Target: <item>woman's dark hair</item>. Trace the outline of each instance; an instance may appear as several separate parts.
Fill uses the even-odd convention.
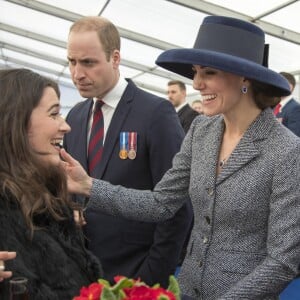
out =
[[[280,101],[280,97],[276,96],[274,96],[280,94],[277,88],[273,86],[262,83],[261,82],[250,79],[254,100],[257,106],[262,110],[268,107],[274,108]]]
[[[28,136],[28,131],[29,123],[32,111],[39,103],[43,95],[45,88],[50,87],[54,89],[58,97],[60,97],[58,85],[52,80],[26,69],[9,69],[5,70],[0,70],[0,110],[1,114],[0,123],[0,136],[2,140],[0,150],[0,182],[2,195],[9,195],[9,197],[15,199],[18,203],[28,226],[32,231],[38,228],[34,223],[34,217],[44,213],[52,217],[56,220],[62,220],[67,208],[73,206],[68,199],[66,180],[63,170],[56,166],[47,166],[39,159],[30,146]]]

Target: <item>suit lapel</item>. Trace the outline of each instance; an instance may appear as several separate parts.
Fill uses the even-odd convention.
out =
[[[86,170],[88,170],[87,163],[87,131],[89,119],[93,104],[93,100],[91,99],[87,99],[85,103],[80,108],[80,112],[77,113],[74,120],[72,122],[71,128],[74,130],[70,132],[76,132],[76,135],[74,137],[74,150],[72,150],[75,154],[75,158],[80,162],[85,169]]]
[[[184,113],[185,107],[184,105],[177,113],[179,117],[180,116]]]
[[[186,105],[184,105],[177,113],[179,117],[182,116],[183,117],[186,113],[187,109],[188,111],[188,106]]]
[[[278,115],[277,113],[277,118],[282,118],[282,120],[283,122],[285,118],[287,113],[292,110],[293,105],[293,101],[297,101],[292,98],[284,105],[279,113]]]
[[[108,162],[112,154],[113,149],[118,145],[120,132],[122,131],[122,126],[126,120],[127,116],[131,109],[134,93],[136,88],[133,83],[129,81],[128,85],[125,90],[117,106],[106,134],[103,153],[101,161],[98,172],[98,178],[102,178]]]

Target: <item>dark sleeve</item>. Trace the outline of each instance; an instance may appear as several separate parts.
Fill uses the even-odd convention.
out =
[[[283,124],[296,135],[299,137],[300,137],[300,105],[295,105],[293,109],[287,116],[287,120],[283,120]]]
[[[29,298],[33,300],[59,300],[56,294],[52,292],[51,288],[39,280],[39,276],[35,272],[36,268],[34,262],[35,256],[33,252],[29,251],[30,247],[30,232],[24,228],[25,224],[20,212],[16,212],[12,213],[1,209],[0,218],[0,249],[6,251],[17,251],[16,259],[5,261],[6,269],[12,271],[14,277],[27,277],[29,284]],[[1,285],[1,295],[0,299],[9,299],[8,292],[9,294],[9,279],[5,279]]]

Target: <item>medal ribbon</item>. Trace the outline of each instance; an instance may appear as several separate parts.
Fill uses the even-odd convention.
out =
[[[136,144],[137,140],[137,133],[135,132],[130,132],[129,135],[129,150],[134,150],[136,153],[137,148],[136,150],[137,147],[136,146],[137,142]]]

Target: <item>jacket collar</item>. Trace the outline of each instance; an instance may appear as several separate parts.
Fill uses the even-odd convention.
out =
[[[240,141],[228,159],[224,167],[217,178],[217,184],[219,184],[258,156],[260,155],[260,141],[265,140],[269,135],[270,131],[272,127],[277,125],[278,122],[274,116],[272,110],[269,108],[261,112],[261,113],[253,122],[249,127]],[[223,125],[224,128],[224,122]]]

